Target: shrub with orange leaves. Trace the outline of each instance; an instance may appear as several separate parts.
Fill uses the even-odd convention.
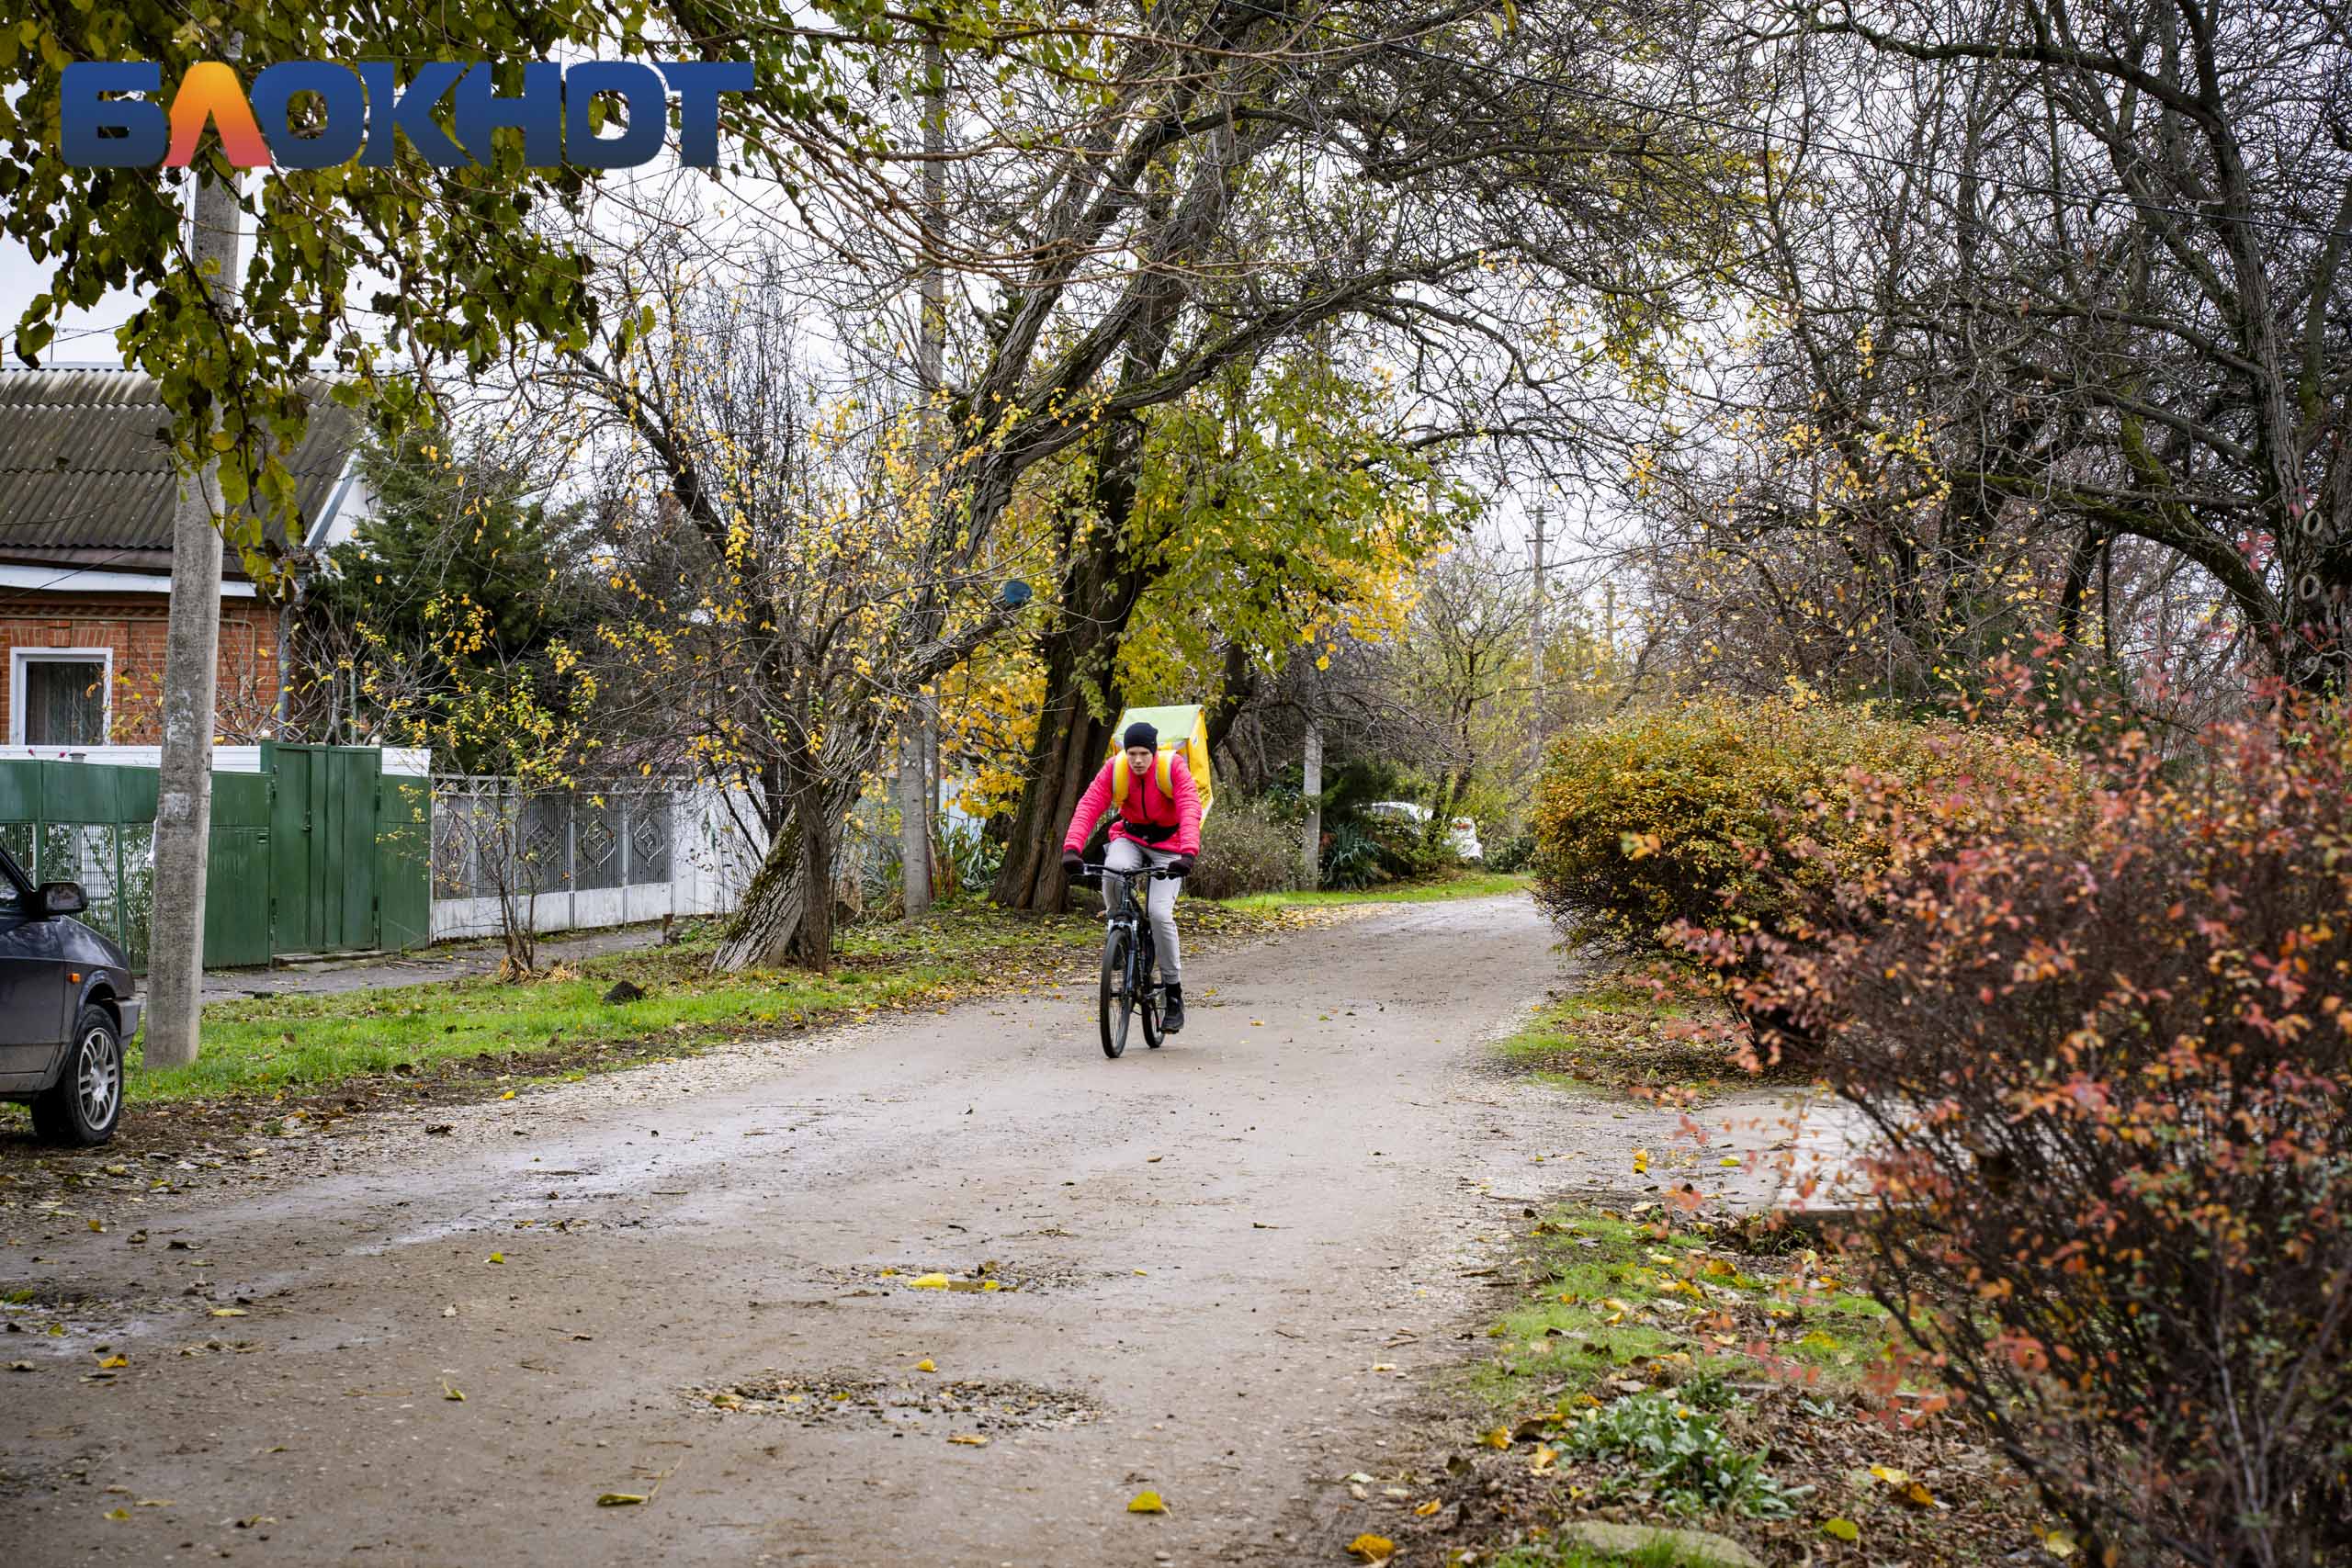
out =
[[[1563,735],[1547,751],[1532,820],[1536,897],[1573,941],[1625,953],[1696,964],[1746,1016],[1767,1054],[1818,1047],[1747,986],[1771,953],[1811,941],[1810,910],[1836,887],[1871,885],[2027,801],[2072,797],[2075,769],[2055,751],[2028,737],[1989,728],[1924,722],[1824,702],[1702,700],[1621,715]]]
[[[2352,1562],[2352,727],[2346,709],[2272,695],[2267,715],[2211,734],[2195,757],[2159,760],[2134,736],[2107,752],[2083,793],[1985,805],[1977,832],[1826,890],[1783,889],[1807,900],[1808,942],[1772,943],[1750,929],[1683,927],[1687,946],[1741,974],[1747,1005],[1782,1012],[1828,1045],[1823,1070],[1878,1133],[1864,1168],[1871,1194],[1856,1224],[1873,1292],[1936,1365],[1962,1404],[2074,1526],[2095,1562],[2284,1565]],[[1886,781],[1845,801],[1858,829],[1896,834],[1917,807],[1901,781]]]

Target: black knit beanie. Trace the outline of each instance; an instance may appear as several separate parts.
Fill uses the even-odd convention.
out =
[[[1138,721],[1130,725],[1124,733],[1123,749],[1140,747],[1157,749],[1157,728],[1149,723]]]

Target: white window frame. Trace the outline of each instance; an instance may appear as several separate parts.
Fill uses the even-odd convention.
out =
[[[19,647],[11,649],[10,676],[9,741],[14,746],[26,746],[26,669],[32,662],[98,662],[102,665],[101,708],[102,733],[99,741],[84,744],[103,745],[111,733],[111,712],[114,661],[114,649],[109,647],[84,648],[38,648]]]

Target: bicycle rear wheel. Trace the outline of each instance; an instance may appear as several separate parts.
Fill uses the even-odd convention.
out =
[[[1138,943],[1133,963],[1134,977],[1131,987],[1137,998],[1145,1042],[1149,1049],[1159,1049],[1165,1040],[1162,1026],[1164,993],[1155,977],[1156,958],[1150,940],[1147,934]]]
[[[1132,940],[1126,931],[1115,927],[1106,934],[1102,970],[1099,1001],[1099,1020],[1102,1046],[1106,1056],[1115,1059],[1124,1053],[1136,998],[1128,987],[1128,952]]]

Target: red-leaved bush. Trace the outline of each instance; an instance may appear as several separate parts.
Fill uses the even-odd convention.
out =
[[[1772,942],[1747,1000],[1826,1041],[1825,1074],[1880,1134],[1865,1170],[1871,1194],[1857,1224],[1872,1289],[1980,1424],[2077,1530],[2094,1562],[2267,1565],[2352,1562],[2352,728],[2344,707],[2284,703],[2267,717],[2213,734],[2199,755],[2162,765],[2130,741],[2106,758],[2092,788],[2030,809],[1975,813],[1998,828],[1816,900],[1804,943]],[[1690,948],[1754,976],[1757,935],[1683,929]],[[1917,795],[1891,786],[1879,805],[1847,806],[1885,818],[1917,810]]]
[[[1818,902],[1836,888],[1874,886],[1907,863],[1983,831],[2015,810],[2047,807],[2073,791],[2077,773],[2058,751],[2014,728],[1930,721],[1821,702],[1698,700],[1630,711],[1564,734],[1550,745],[1534,788],[1534,897],[1574,942],[1633,957],[1702,958],[1703,971],[1752,1030],[1758,1050],[1810,1063],[1821,1043],[1770,1008],[1749,1009],[1749,981],[1777,950],[1808,942]],[[1720,923],[1725,937],[1711,946],[1677,934]]]

